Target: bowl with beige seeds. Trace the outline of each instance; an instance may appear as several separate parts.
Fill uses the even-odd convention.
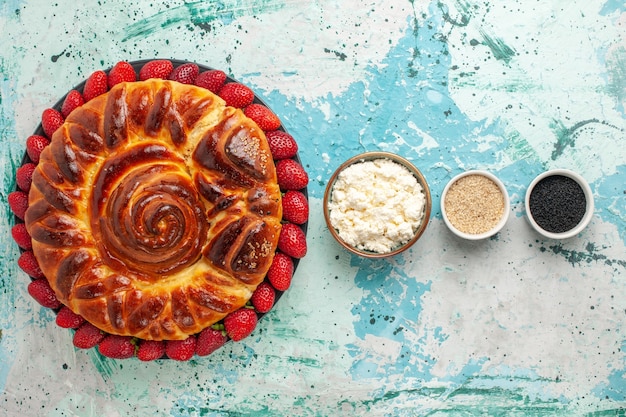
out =
[[[470,170],[457,175],[449,181],[443,191],[441,199],[441,209],[444,221],[447,226],[455,235],[468,240],[479,240],[488,238],[499,232],[507,222],[510,210],[510,203],[507,191],[502,181],[490,172],[482,170]]]

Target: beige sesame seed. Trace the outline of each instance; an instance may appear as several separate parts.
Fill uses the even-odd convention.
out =
[[[481,234],[494,228],[503,216],[505,203],[503,194],[495,182],[485,176],[473,174],[460,178],[450,186],[444,200],[446,215],[451,224],[461,232],[469,234]]]

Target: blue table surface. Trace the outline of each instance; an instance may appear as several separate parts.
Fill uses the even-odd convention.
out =
[[[229,344],[211,356],[180,363],[173,361],[146,363],[106,359],[93,350],[74,350],[71,332],[55,326],[53,313],[35,303],[26,292],[27,277],[17,266],[18,249],[11,237],[12,215],[6,203],[2,212],[0,295],[0,415],[55,416],[397,415],[402,416],[626,416],[626,4],[616,0],[491,1],[464,0],[360,1],[353,0],[153,1],[101,0],[97,2],[6,0],[0,4],[0,151],[2,200],[16,187],[14,173],[24,153],[24,139],[36,129],[42,112],[95,70],[108,68],[120,60],[165,58],[189,60],[220,69],[248,85],[278,114],[287,130],[297,138],[300,157],[309,174],[310,217],[307,256],[300,262],[292,286],[247,340]],[[391,151],[409,159],[426,175],[433,198],[432,218],[424,235],[409,252],[384,260],[365,260],[349,254],[334,241],[326,227],[321,208],[324,189],[334,170],[351,155],[374,150]],[[481,242],[461,241],[450,233],[441,219],[440,194],[452,176],[469,169],[488,169],[505,182],[511,203],[511,217],[499,235]],[[552,167],[574,169],[590,183],[596,206],[591,224],[581,234],[564,241],[544,239],[528,226],[523,200],[527,186],[535,176]]]

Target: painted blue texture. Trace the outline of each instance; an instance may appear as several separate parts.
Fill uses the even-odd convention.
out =
[[[308,59],[306,56],[276,57],[272,91],[264,91],[254,80],[263,80],[264,72],[252,65],[234,75],[254,88],[300,142],[300,156],[311,178],[308,191],[314,207],[309,231],[310,253],[298,267],[295,288],[280,301],[280,305],[262,320],[257,330],[247,341],[229,346],[209,358],[197,358],[186,364],[141,364],[103,359],[95,351],[75,353],[69,344],[56,344],[53,361],[62,357],[72,366],[84,366],[71,375],[46,361],[43,371],[29,369],[46,382],[22,381],[12,363],[37,350],[13,334],[44,333],[46,326],[54,326],[51,311],[41,312],[31,299],[17,307],[16,252],[9,255],[10,264],[2,264],[0,326],[5,335],[0,343],[0,393],[13,410],[35,413],[45,404],[52,415],[93,415],[105,409],[120,414],[150,410],[153,407],[166,416],[226,416],[227,415],[387,415],[547,416],[546,415],[625,415],[626,394],[626,340],[609,347],[583,337],[585,330],[597,335],[593,313],[603,307],[600,321],[618,339],[624,339],[621,300],[625,267],[623,255],[610,250],[626,244],[626,164],[607,165],[607,173],[591,183],[596,199],[597,241],[546,242],[526,232],[522,198],[527,184],[553,163],[570,163],[568,151],[576,151],[581,141],[574,128],[578,121],[551,119],[544,140],[547,151],[542,156],[540,143],[512,125],[509,111],[526,90],[541,90],[541,85],[532,85],[517,66],[519,56],[536,53],[553,25],[549,13],[539,22],[517,13],[523,2],[421,2],[429,6],[422,13],[415,1],[406,16],[401,35],[378,62],[356,62],[363,76],[354,78],[345,89],[308,99],[297,96],[308,92],[296,88],[288,96],[279,83],[304,78],[289,60]],[[334,245],[321,219],[320,201],[332,171],[353,154],[382,149],[408,157],[423,171],[433,192],[432,222],[418,248],[394,259],[370,261],[344,254]],[[239,1],[150,3],[150,13],[132,10],[116,43],[100,42],[93,52],[91,46],[109,35],[89,32],[88,24],[79,25],[80,37],[95,36],[81,46],[66,46],[71,53],[58,56],[54,70],[66,69],[66,78],[57,82],[74,85],[71,71],[84,71],[92,63],[82,57],[114,63],[120,50],[136,52],[144,58],[155,52],[175,55],[177,39],[198,49],[185,58],[227,70],[231,61],[253,44],[249,38],[263,35],[245,26],[261,24],[264,16],[281,10],[297,18],[311,11],[319,2]],[[441,223],[440,193],[449,179],[467,169],[490,169],[509,187],[515,228],[477,246],[452,240]],[[502,85],[492,78],[485,88],[508,95],[505,103],[485,100],[489,119],[472,115],[459,97],[467,99],[484,68],[473,73],[458,68],[468,50],[485,52],[485,65],[496,62],[498,74],[521,72],[519,85]],[[30,112],[33,91],[23,93],[28,98],[18,97],[11,80],[18,78],[19,62],[2,63],[2,137],[15,134],[15,118]],[[601,353],[615,359],[586,398],[576,397],[577,392],[557,364],[551,369],[545,362],[561,355],[571,371],[577,359],[593,379],[593,355]],[[486,18],[499,6],[498,16],[516,16],[538,33],[510,40],[510,46],[496,35]],[[516,332],[555,344],[549,349],[533,346],[529,355],[509,360]],[[435,326],[419,326],[420,320],[437,315],[450,290],[457,290],[458,311],[451,307]],[[217,27],[236,27],[241,38],[215,53],[222,45],[210,44]],[[19,20],[19,9],[33,3],[12,0],[2,4],[4,16]],[[614,16],[625,11],[624,2],[610,0],[603,3],[602,16]],[[21,160],[23,138],[12,138],[8,159],[12,164]],[[61,396],[86,379],[82,400],[91,407]],[[450,340],[467,341],[471,354],[456,359]],[[55,50],[27,49],[48,64],[66,45]],[[304,39],[342,28],[323,21],[320,27],[301,36]],[[4,194],[14,186],[14,166],[5,166]],[[569,2],[550,2],[563,19],[570,17]],[[113,16],[123,1],[99,2]],[[541,107],[521,122],[540,125]],[[321,68],[316,76],[340,79],[342,69],[326,72]],[[606,114],[614,109],[624,115],[619,101],[606,100]],[[624,140],[618,119],[607,135]],[[603,44],[594,56],[601,65],[610,44]],[[349,54],[354,42],[347,34],[339,46]],[[499,346],[498,334],[511,336],[505,349]],[[543,323],[554,307],[562,317]],[[62,331],[48,332],[40,339],[56,339]],[[345,59],[346,52],[328,53],[334,59]],[[332,47],[323,35],[317,48]],[[32,302],[35,311],[25,311],[23,304]],[[485,303],[474,317],[474,303]],[[71,33],[72,23],[56,31]],[[27,71],[29,78],[48,70]],[[523,305],[541,310],[534,316]],[[603,232],[620,238],[602,240]],[[79,409],[67,411],[62,407],[69,404]],[[562,340],[551,340],[552,329]],[[564,22],[556,32],[570,29]]]
[[[288,114],[288,128],[296,137],[313,145],[303,149],[301,156],[312,178],[323,179],[311,182],[309,191],[313,197],[322,198],[329,174],[327,166],[316,164],[321,150],[331,153],[329,167],[334,170],[343,160],[361,152],[382,149],[403,155],[414,162],[424,173],[433,191],[433,218],[441,218],[439,190],[455,175],[467,169],[483,169],[501,164],[501,160],[513,145],[499,122],[472,121],[459,110],[449,93],[448,84],[451,64],[446,39],[442,35],[444,23],[441,10],[433,4],[430,16],[419,25],[409,20],[407,31],[396,47],[391,50],[382,68],[372,68],[367,79],[353,84],[343,94],[328,99],[330,119],[314,106],[304,102],[303,108]],[[354,257],[351,265],[359,267],[354,283],[368,294],[351,309],[358,319],[354,324],[356,334],[361,338],[372,335],[392,338],[402,344],[402,353],[397,362],[380,367],[372,357],[358,359],[350,371],[355,379],[382,378],[404,368],[406,377],[427,381],[433,378],[428,370],[434,363],[419,351],[419,346],[408,345],[402,334],[405,318],[398,314],[392,318],[385,314],[389,311],[409,311],[414,321],[420,314],[420,297],[429,291],[428,277],[421,277],[421,282],[403,274],[401,265],[364,261]],[[534,154],[497,169],[489,168],[513,189],[511,205],[518,207],[517,216],[524,216],[523,199],[526,185],[547,166]],[[626,190],[623,182],[626,166],[621,165],[616,173],[590,185],[601,195],[613,195],[611,199],[598,199],[596,203],[603,220],[623,225],[626,205]],[[623,402],[624,368],[615,371],[608,384],[599,385],[595,393],[598,398],[608,397]],[[477,358],[475,362],[469,363],[457,374],[451,374],[446,380],[454,387],[458,387],[479,376],[486,358]],[[436,140],[439,146],[432,149],[423,149],[424,138],[409,127],[410,122]],[[520,379],[528,378],[532,369],[515,371],[522,376],[512,376],[507,395],[513,396]],[[286,98],[273,91],[266,99],[271,106],[279,106]],[[481,152],[479,144],[486,137],[496,137],[487,150]],[[399,302],[390,302],[403,290],[412,295]],[[534,377],[534,390],[539,396],[544,382]],[[626,244],[626,228],[620,227],[620,235]],[[354,345],[351,353],[356,357],[362,352]],[[548,403],[565,401],[548,397],[544,398]],[[416,359],[422,365],[418,368],[410,364]],[[402,97],[402,100],[389,100],[388,97]],[[441,339],[445,335],[433,335]]]
[[[600,14],[602,15],[606,15],[611,14],[617,12],[624,12],[626,9],[626,5],[623,1],[619,0],[609,0],[604,3],[604,4],[601,9]]]

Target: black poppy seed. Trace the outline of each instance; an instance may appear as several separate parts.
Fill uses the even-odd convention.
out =
[[[553,175],[544,178],[537,183],[531,192],[529,200],[529,207],[531,215],[537,224],[543,229],[552,233],[562,233],[570,230],[577,226],[584,216],[586,211],[586,197],[580,185],[573,179],[569,177],[561,175]]]

